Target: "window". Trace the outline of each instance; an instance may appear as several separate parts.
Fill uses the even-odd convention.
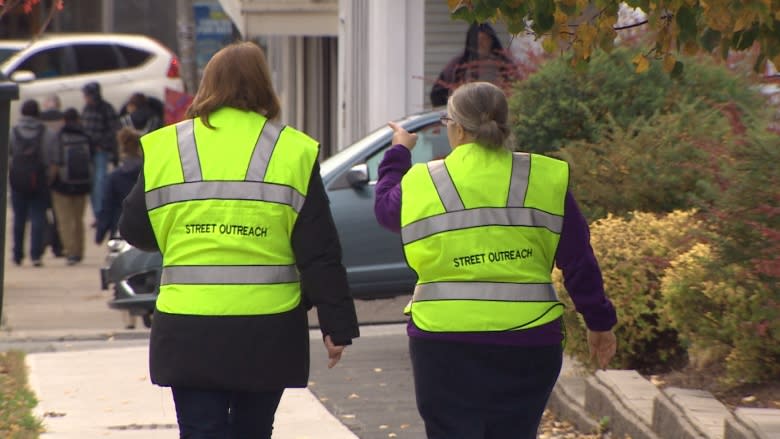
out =
[[[428,125],[415,132],[418,137],[416,145],[412,150],[412,163],[421,163],[444,158],[451,150],[446,132],[446,127],[442,126],[437,119],[435,124]],[[385,153],[390,146],[388,145],[366,161],[368,169],[368,173],[370,181],[376,181],[378,177],[378,170],[379,164],[383,158]]]
[[[127,46],[117,45],[116,47],[119,51],[126,62],[126,67],[136,67],[141,65],[147,61],[151,55],[150,53],[140,49],[132,48]]]
[[[11,48],[0,48],[0,63],[1,63],[19,51],[19,49]]]
[[[67,73],[65,65],[66,55],[66,48],[50,48],[35,53],[26,59],[16,70],[27,70],[31,71],[40,79],[59,77]]]
[[[105,44],[82,44],[73,46],[76,52],[77,70],[79,74],[116,70],[120,67],[118,57],[113,45]]]

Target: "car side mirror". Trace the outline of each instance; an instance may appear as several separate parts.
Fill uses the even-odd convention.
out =
[[[355,165],[348,171],[346,175],[346,179],[350,186],[357,187],[365,185],[369,182],[368,169],[367,164],[363,163],[361,164]]]
[[[34,72],[27,70],[18,70],[13,73],[10,78],[12,82],[21,83],[25,83],[34,81],[37,78]]]

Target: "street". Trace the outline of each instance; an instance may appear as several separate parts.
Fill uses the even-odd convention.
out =
[[[154,409],[150,416],[157,419],[161,403],[169,398],[149,382],[145,370],[145,354],[149,331],[138,322],[137,330],[124,330],[120,312],[109,309],[106,304],[113,292],[100,290],[98,271],[105,255],[103,246],[97,246],[89,242],[83,263],[66,267],[65,261],[46,254],[43,268],[32,267],[28,261],[20,267],[6,261],[3,307],[3,324],[0,333],[0,351],[21,350],[30,354],[43,353],[72,353],[68,364],[78,364],[96,356],[95,352],[132,352],[132,383],[116,382],[117,389],[125,388],[128,384],[143,391],[141,397],[150,399],[138,402]],[[346,351],[340,363],[333,369],[327,369],[327,357],[317,325],[316,310],[309,312],[311,348],[311,370],[308,390],[333,416],[361,439],[410,438],[424,438],[424,428],[416,408],[405,326],[402,310],[410,296],[402,295],[391,299],[355,300],[362,335]],[[290,404],[302,404],[300,399],[306,392],[288,391],[280,408],[279,421],[285,423],[286,415],[296,410]],[[165,421],[145,421],[159,426],[156,436],[169,437],[175,418],[172,412],[164,410]],[[57,388],[45,389],[40,408],[49,407],[47,399],[61,397]],[[45,363],[54,357],[30,355],[36,362],[35,370],[45,370]],[[114,376],[122,382],[127,372],[112,370],[105,372],[104,380]],[[55,409],[43,421],[57,426],[59,413]],[[112,430],[112,435],[119,437],[137,437],[129,430]],[[55,378],[54,384],[73,374],[60,370],[61,379]],[[121,398],[113,403],[124,409],[128,402]],[[122,365],[113,360],[104,364],[121,369]],[[284,425],[280,425],[280,437],[284,437]],[[62,390],[73,397],[74,389]],[[10,250],[10,242],[6,241],[6,255]],[[78,378],[89,382],[89,376]]]

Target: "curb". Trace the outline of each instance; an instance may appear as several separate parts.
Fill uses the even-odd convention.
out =
[[[94,341],[123,340],[140,340],[149,338],[149,330],[131,331],[132,330],[123,331],[104,331],[77,333],[66,334],[49,332],[23,332],[15,333],[11,331],[6,331],[0,332],[0,343],[17,344],[36,342],[71,342]]]
[[[586,433],[599,431],[600,426],[606,426],[613,437],[630,437],[636,439],[765,439],[780,438],[780,409],[766,409],[738,408],[732,413],[710,393],[702,390],[673,388],[660,389],[633,370],[607,370],[586,377],[574,376],[563,376],[559,378],[548,402],[548,408],[560,418],[572,424],[581,432]]]

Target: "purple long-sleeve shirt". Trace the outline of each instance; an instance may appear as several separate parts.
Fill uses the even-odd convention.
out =
[[[577,311],[582,314],[588,329],[596,331],[605,331],[611,329],[616,323],[616,313],[614,307],[604,293],[603,281],[600,269],[590,244],[589,228],[572,195],[568,191],[565,200],[563,223],[560,240],[555,259],[556,264],[563,272],[565,286],[575,305]],[[379,166],[379,176],[376,188],[375,214],[379,223],[387,229],[397,232],[401,230],[401,179],[412,166],[410,150],[401,145],[395,145],[388,150]],[[537,346],[559,344],[564,338],[560,319],[550,323],[522,331],[462,333],[434,333],[421,330],[410,320],[407,330],[409,336],[478,343],[526,346]]]

